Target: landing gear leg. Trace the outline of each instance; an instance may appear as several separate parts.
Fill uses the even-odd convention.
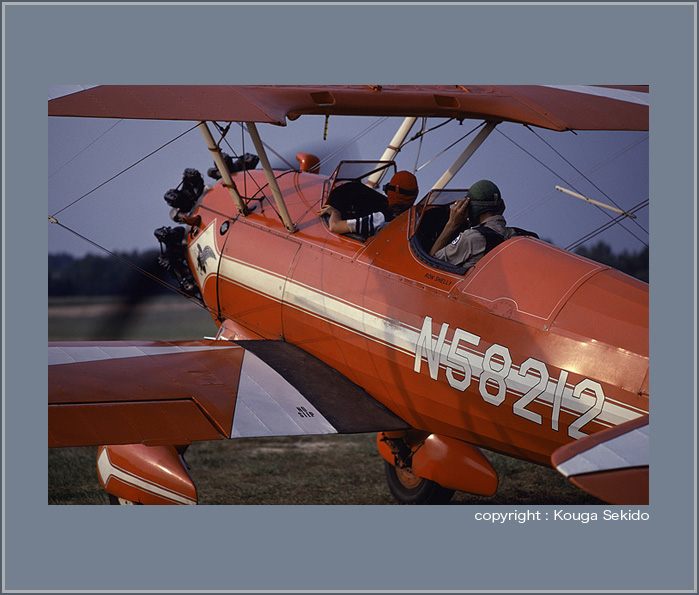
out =
[[[391,493],[400,504],[447,504],[454,494],[454,489],[446,488],[434,481],[417,475],[413,472],[413,457],[424,445],[430,434],[417,430],[394,432],[382,432],[377,435],[377,443],[379,451],[384,460],[387,482]]]

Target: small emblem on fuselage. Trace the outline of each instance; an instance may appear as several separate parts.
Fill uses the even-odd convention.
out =
[[[207,245],[203,250],[200,244],[197,244],[197,248],[198,252],[197,257],[197,265],[199,270],[202,274],[206,274],[206,261],[210,258],[216,259],[213,249]]]

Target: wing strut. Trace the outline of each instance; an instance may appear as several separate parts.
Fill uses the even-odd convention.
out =
[[[220,149],[213,138],[206,122],[202,121],[198,125],[209,150],[222,177],[224,185],[228,190],[239,212],[243,215],[247,215],[248,210],[237,190],[234,182],[222,156]]]
[[[382,156],[379,161],[392,161],[400,149],[405,139],[415,123],[417,119],[416,117],[406,117]],[[380,183],[388,168],[383,168],[371,175],[368,179],[366,184],[375,189]]]
[[[561,192],[571,196],[582,200],[594,205],[625,216],[634,219],[637,217],[633,214],[592,199],[580,194],[564,188],[560,186],[556,185],[555,189]]]
[[[488,121],[485,125],[452,165],[435,184],[432,189],[443,189],[465,164],[490,134],[495,128],[499,122]]]
[[[258,132],[256,126],[253,122],[246,122],[247,127],[269,184],[280,214],[282,221],[289,232],[293,233],[297,230],[291,219],[287,209],[281,192],[267,156],[266,151]]]

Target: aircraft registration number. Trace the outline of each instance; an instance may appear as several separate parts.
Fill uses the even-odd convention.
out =
[[[449,387],[462,392],[469,388],[474,380],[478,382],[478,392],[486,403],[498,407],[504,403],[508,392],[518,398],[512,404],[513,414],[539,425],[543,425],[543,416],[529,408],[535,401],[546,404],[551,410],[550,422],[552,430],[559,431],[559,422],[561,410],[571,413],[576,417],[567,427],[568,436],[576,439],[588,435],[581,430],[588,423],[599,416],[604,406],[605,396],[602,385],[586,377],[574,385],[568,384],[569,371],[561,370],[557,379],[552,377],[545,362],[529,357],[518,366],[514,365],[508,346],[493,344],[482,353],[477,350],[482,337],[456,327],[450,343],[446,339],[450,324],[444,322],[435,341],[433,334],[433,322],[431,317],[426,316],[415,349],[414,371],[421,374],[423,358],[427,360],[429,375],[433,380],[438,381],[443,367]]]

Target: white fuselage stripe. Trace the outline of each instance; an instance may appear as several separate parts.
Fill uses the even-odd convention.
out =
[[[226,280],[287,306],[355,333],[382,344],[387,345],[408,356],[415,357],[416,348],[420,335],[420,330],[317,289],[286,278],[280,275],[223,255],[219,274]],[[614,403],[612,399],[606,399],[603,410],[596,420],[606,425],[615,425],[637,417],[646,412],[636,412]],[[585,394],[582,398],[573,398],[573,384],[566,384],[561,410],[579,414],[587,410],[592,404]],[[518,373],[518,368],[514,366],[507,377],[508,389],[521,393],[527,392],[531,387]],[[484,353],[469,348],[473,376],[479,376],[483,369]],[[550,379],[545,393],[536,399],[552,406],[556,379]],[[447,357],[451,344],[446,340],[440,356],[440,369],[450,367]]]

